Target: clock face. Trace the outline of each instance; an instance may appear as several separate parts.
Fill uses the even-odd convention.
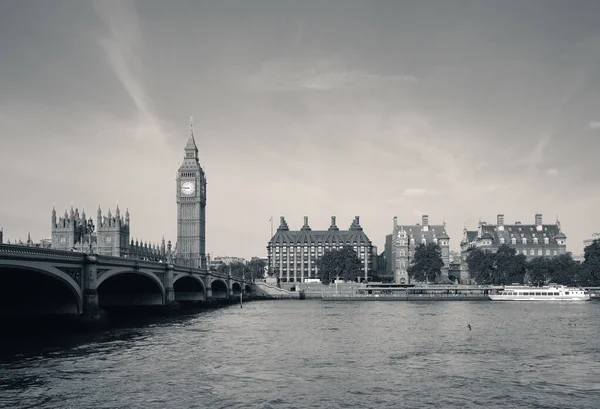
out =
[[[184,181],[182,182],[181,183],[181,193],[184,195],[190,195],[194,194],[195,190],[195,182],[193,181]]]
[[[108,237],[107,236],[105,240],[106,242],[107,243],[111,243],[112,239],[113,238],[109,236]]]
[[[61,243],[65,243],[66,242],[66,238],[65,237],[61,237],[60,240]]]

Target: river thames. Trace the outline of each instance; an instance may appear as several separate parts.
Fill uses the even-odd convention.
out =
[[[93,334],[45,337],[28,343],[4,345],[0,359],[0,408],[11,408],[339,408],[591,408],[600,408],[600,302],[562,303],[426,302],[327,302],[307,300],[303,301],[258,301],[174,318],[158,319],[139,325],[109,329]]]

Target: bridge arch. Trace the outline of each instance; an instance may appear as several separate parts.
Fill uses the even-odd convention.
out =
[[[83,312],[83,294],[79,283],[74,280],[71,276],[55,267],[38,265],[37,263],[19,262],[2,262],[0,266],[0,279],[3,287],[9,289],[0,296],[0,316],[5,311],[10,311],[12,315],[49,315],[54,314],[58,315],[71,314],[77,315]],[[74,277],[81,279],[80,273]]]
[[[134,270],[130,268],[125,269],[115,269],[104,272],[97,280],[98,297],[99,307],[104,308],[135,307],[140,306],[165,305],[165,290],[161,279],[154,273],[142,270]]]
[[[174,277],[173,282],[173,286],[175,301],[182,303],[205,301],[207,292],[206,291],[205,285],[200,277],[192,274],[179,274]]]
[[[246,283],[244,286],[244,292],[246,295],[250,295],[252,291],[250,284]]]
[[[212,295],[214,299],[227,299],[228,297],[228,288],[227,284],[224,280],[216,278],[218,279],[212,279],[211,285]]]
[[[232,296],[235,297],[239,297],[242,292],[242,287],[240,283],[238,282],[234,282],[233,281],[231,291],[232,289]]]

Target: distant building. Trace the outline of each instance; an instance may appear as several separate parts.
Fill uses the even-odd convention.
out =
[[[331,226],[326,230],[312,230],[308,223],[308,217],[304,217],[304,224],[301,229],[296,231],[290,230],[284,217],[280,217],[280,224],[275,234],[268,243],[268,268],[284,282],[302,282],[306,279],[318,279],[318,270],[315,262],[328,250],[340,249],[346,246],[351,246],[357,254],[361,261],[361,269],[364,274],[363,279],[367,280],[374,272],[374,258],[377,254],[372,251],[374,247],[360,225],[357,215],[348,230],[341,230],[337,227],[335,215],[331,219]]]
[[[0,227],[0,244],[3,244],[3,229],[4,228]]]
[[[86,220],[85,210],[80,215],[79,211],[71,206],[70,212],[65,211],[63,217],[57,218],[56,211],[53,207],[51,221],[51,248],[61,250],[86,252],[90,250],[96,254],[117,257],[125,257],[152,260],[164,260],[168,250],[163,237],[161,246],[130,240],[130,218],[128,210],[122,218],[118,205],[114,216],[109,209],[107,216],[103,216],[100,207],[98,208],[95,226],[91,218]]]
[[[536,214],[534,224],[523,224],[518,221],[513,224],[504,224],[504,214],[497,214],[497,221],[495,225],[479,221],[477,230],[470,231],[465,227],[461,244],[461,269],[462,279],[468,280],[469,276],[466,258],[470,249],[477,248],[494,252],[502,245],[507,245],[516,250],[518,254],[523,254],[529,259],[536,257],[552,257],[566,253],[566,242],[567,236],[562,232],[560,223],[558,219],[554,224],[543,224],[541,214]]]
[[[414,257],[415,250],[418,245],[423,244],[435,243],[440,246],[442,253],[443,265],[440,280],[448,279],[449,263],[449,242],[450,238],[447,233],[445,223],[441,225],[429,225],[429,215],[422,215],[422,224],[408,225],[398,225],[398,218],[394,216],[393,233],[391,236],[391,257],[388,263],[388,269],[390,264],[394,270],[394,282],[401,284],[406,284],[410,283],[409,275],[407,270]],[[388,241],[386,237],[386,246]]]
[[[394,263],[392,259],[392,234],[386,235],[383,255],[384,261],[384,273],[382,277],[380,277],[381,281],[394,282],[395,278],[394,271],[395,273]]]
[[[592,238],[584,240],[583,243],[583,247],[584,249],[590,245],[592,245],[594,241],[600,239],[600,233],[594,233],[592,236]]]

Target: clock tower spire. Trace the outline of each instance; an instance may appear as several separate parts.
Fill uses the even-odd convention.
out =
[[[206,196],[206,175],[199,162],[198,151],[193,130],[193,119],[190,117],[190,125],[189,138],[184,150],[184,159],[177,173],[177,190],[176,194],[177,206],[177,255],[175,263],[195,268],[206,268],[205,241],[205,218]]]

